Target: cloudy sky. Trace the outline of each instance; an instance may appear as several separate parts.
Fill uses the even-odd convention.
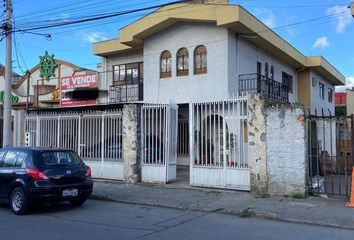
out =
[[[354,20],[348,7],[351,1],[339,0],[300,0],[296,1],[274,0],[230,0],[234,4],[240,4],[270,27],[304,54],[310,56],[323,55],[341,72],[347,77],[348,84],[354,84]],[[36,31],[32,33],[16,33],[13,53],[14,59],[14,70],[20,73],[38,63],[40,57],[46,49],[57,58],[68,61],[80,66],[94,69],[100,58],[92,55],[92,43],[118,37],[118,29],[149,12],[145,11],[119,17],[67,27]],[[105,13],[139,8],[156,5],[172,1],[173,0],[132,0],[128,1],[118,0],[21,0],[13,0],[14,6],[15,27],[20,30],[36,25],[60,21],[64,22],[72,19]],[[4,63],[5,59],[4,49],[6,41],[1,41],[0,46],[0,63]],[[51,34],[51,41],[36,33]]]

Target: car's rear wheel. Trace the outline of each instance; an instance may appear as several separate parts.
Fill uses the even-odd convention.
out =
[[[76,206],[80,206],[84,204],[86,200],[86,198],[82,197],[78,197],[80,198],[77,198],[69,200],[69,202],[72,204],[70,205]]]
[[[10,205],[11,209],[14,214],[19,215],[26,213],[28,207],[27,204],[27,200],[26,195],[22,188],[18,187],[12,191],[10,198]]]

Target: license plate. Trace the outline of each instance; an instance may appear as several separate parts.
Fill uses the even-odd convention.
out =
[[[73,197],[78,196],[78,189],[65,189],[67,190],[63,190],[62,195],[64,197],[70,197],[68,196]]]

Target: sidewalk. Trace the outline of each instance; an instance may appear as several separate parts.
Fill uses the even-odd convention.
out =
[[[345,228],[354,230],[354,209],[345,208],[346,198],[332,198],[326,199],[314,197],[310,197],[306,199],[297,199],[282,197],[273,197],[257,198],[246,192],[230,191],[213,189],[189,187],[177,184],[156,185],[141,183],[133,185],[115,181],[95,181],[93,192],[91,198],[101,200],[114,201],[126,203],[175,208],[179,209],[226,213],[247,217],[250,211],[246,209],[251,208],[252,216],[263,218],[318,225]]]

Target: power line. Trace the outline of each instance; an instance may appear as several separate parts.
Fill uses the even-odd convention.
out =
[[[80,11],[80,15],[71,15],[74,13],[70,10],[71,11],[67,12],[68,16],[67,17],[65,16],[58,18],[55,19],[41,20],[29,22],[24,22],[20,24],[17,25],[19,26],[23,25],[28,26],[35,26],[39,24],[47,24],[52,22],[53,23],[60,21],[70,21],[82,19],[86,16],[82,14],[87,14],[87,12],[83,11],[82,10],[81,6],[79,10]],[[136,7],[134,6],[146,5],[146,3],[142,3],[141,0],[139,3],[135,4],[133,4],[130,2],[126,4],[120,4],[119,7],[122,8],[123,6]],[[97,9],[96,6],[93,8],[95,13],[99,12],[102,14],[101,15],[109,13],[111,13],[111,11],[105,13],[103,9]],[[108,8],[110,9],[105,9],[106,11],[108,10],[112,10],[112,7]],[[41,17],[47,15],[45,14],[43,15],[41,15]],[[137,1],[135,0],[130,0],[133,1]],[[92,16],[96,16],[98,15],[94,15]],[[91,14],[93,13],[91,12],[90,12]],[[112,0],[107,0],[110,1]]]
[[[326,7],[331,7],[339,5],[346,5],[349,3],[339,3],[337,4],[327,4],[309,5],[248,5],[248,7],[258,7],[275,8],[309,8]]]
[[[59,27],[77,24],[82,23],[99,20],[106,19],[114,17],[128,14],[138,12],[154,9],[179,3],[182,3],[187,2],[192,0],[180,0],[182,1],[177,1],[148,7],[136,9],[117,12],[104,15],[97,15],[89,16],[86,18],[71,21],[61,22],[34,27],[27,28],[23,29],[15,29],[14,32],[23,31],[30,31],[44,29]]]
[[[28,18],[29,18],[29,15],[32,19],[32,17],[39,14],[43,14],[45,12],[50,12],[54,10],[62,9],[69,6],[77,5],[82,3],[86,3],[94,0],[83,0],[75,2],[72,1],[68,4],[55,5],[51,7],[42,9],[32,12],[28,12],[24,15],[16,16],[17,19]]]

